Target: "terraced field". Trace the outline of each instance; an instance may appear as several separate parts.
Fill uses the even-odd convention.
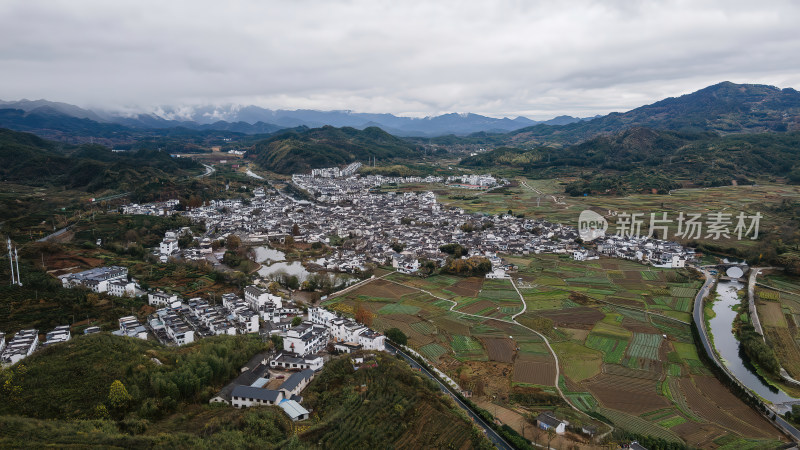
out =
[[[797,341],[798,337],[798,329],[797,324],[800,317],[800,296],[789,294],[800,287],[800,279],[779,273],[758,276],[758,280],[781,289],[791,289],[791,291],[780,292],[757,286],[756,292],[758,300],[756,302],[757,311],[763,327],[766,341],[773,349],[782,367],[794,378],[800,377],[800,345]]]
[[[627,339],[622,339],[611,337],[596,333],[587,336],[585,343],[587,347],[599,350],[603,352],[603,361],[606,362],[619,364],[624,356],[628,343]]]
[[[596,409],[599,413],[611,420],[618,426],[622,428],[638,434],[652,436],[663,439],[669,442],[674,442],[679,443],[683,440],[675,433],[654,423],[636,416],[611,409],[601,407]]]
[[[699,283],[688,270],[651,269],[634,262],[613,259],[578,263],[561,255],[513,256],[513,263],[519,266],[520,289],[528,308],[516,320],[546,336],[559,358],[562,390],[571,404],[584,411],[600,413],[621,428],[636,432],[643,432],[705,448],[718,446],[713,440],[733,433],[738,443],[772,442],[779,434],[768,425],[734,427],[740,415],[758,425],[760,417],[732,395],[722,403],[698,396],[695,379],[702,385],[711,373],[700,359],[688,322],[694,296]],[[508,280],[459,279],[450,276],[421,278],[394,273],[387,278],[410,289],[419,288],[456,303],[454,311],[449,311],[453,303],[421,292],[405,293],[389,303],[384,296],[376,304],[375,328],[396,326],[409,335],[411,345],[468,389],[475,390],[481,379],[483,396],[502,403],[512,388],[537,389],[552,393],[557,368],[549,350],[540,337],[525,328],[508,322],[510,315],[520,310],[522,303]],[[353,306],[361,294],[358,289],[331,302],[338,308]],[[782,311],[788,325],[787,312],[800,315],[800,295]],[[737,413],[720,416],[712,410],[726,408]],[[713,406],[700,406],[698,398]],[[779,320],[776,309],[773,313],[775,321]]]
[[[642,358],[653,360],[658,360],[658,354],[662,339],[661,335],[653,334],[634,333],[630,346],[628,350],[628,354],[633,357]]]

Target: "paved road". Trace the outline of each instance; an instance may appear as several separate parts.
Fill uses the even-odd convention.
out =
[[[214,173],[216,170],[214,167],[206,164],[201,164],[205,167],[206,171],[206,172],[195,177],[197,178],[201,178],[206,177]]]
[[[696,296],[693,311],[693,318],[699,333],[701,340],[706,352],[718,365],[722,366],[711,346],[705,324],[703,313],[703,300],[709,293],[710,287],[714,284],[714,279],[707,269],[701,268],[706,280]]]
[[[511,450],[515,448],[509,444],[498,434],[479,416],[475,413],[454,394],[447,385],[443,383],[435,376],[409,356],[401,350],[386,342],[387,351],[393,354],[400,354],[413,368],[418,370],[433,380],[439,385],[440,389],[451,397],[459,407],[461,407],[474,422],[484,430],[488,439],[494,444],[496,448],[506,450]]]
[[[37,240],[37,242],[43,242],[47,241],[64,233],[69,230],[72,226],[73,225],[70,225],[57,231],[49,235]]]
[[[259,180],[264,180],[264,177],[261,176],[253,172],[249,169],[246,171],[246,175],[251,176],[249,177],[255,178]]]

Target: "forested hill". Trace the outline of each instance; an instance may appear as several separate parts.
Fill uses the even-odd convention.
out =
[[[374,362],[355,371],[348,355],[331,359],[302,393],[304,406],[313,413],[308,421],[293,423],[279,407],[267,406],[240,410],[226,405],[209,405],[208,401],[223,386],[238,375],[239,369],[254,355],[271,347],[255,335],[220,336],[206,339],[178,348],[164,347],[152,342],[101,333],[87,336],[78,335],[71,340],[37,352],[22,363],[0,371],[0,448],[51,446],[55,447],[146,448],[367,448],[491,448],[489,442],[430,380],[415,372],[404,361],[378,351]]]
[[[615,133],[631,127],[646,127],[666,130],[697,131],[709,131],[722,134],[800,131],[800,92],[790,88],[782,89],[771,86],[723,82],[680,97],[669,98],[622,113],[612,113],[595,119],[558,126],[538,125],[524,128],[502,135],[501,141],[507,145],[514,145],[543,143],[574,144],[601,134]],[[498,140],[496,134],[492,140]]]
[[[34,135],[0,128],[0,179],[21,184],[63,186],[67,188],[78,188],[93,192],[105,189],[131,189],[143,182],[161,178],[181,177],[198,172],[202,168],[199,164],[187,158],[174,158],[162,151],[112,152],[109,148],[98,145],[71,146],[44,140]]]
[[[294,130],[279,134],[256,144],[249,154],[254,155],[257,163],[266,169],[285,174],[306,172],[310,169],[345,165],[357,161],[365,162],[374,157],[383,162],[398,158],[412,157],[420,153],[415,146],[376,127],[370,127],[363,130],[348,127],[338,128],[326,126],[321,128]]]
[[[567,192],[576,195],[587,193],[621,193],[634,191],[667,190],[679,187],[684,183],[705,186],[730,185],[734,179],[741,184],[761,179],[783,178],[793,182],[800,182],[800,132],[782,133],[739,134],[720,137],[711,132],[686,132],[657,130],[636,127],[613,134],[599,136],[579,144],[563,148],[541,147],[526,149],[507,147],[466,158],[459,164],[470,167],[493,167],[514,168],[523,173],[544,177],[563,176],[582,176],[582,180],[567,188]]]

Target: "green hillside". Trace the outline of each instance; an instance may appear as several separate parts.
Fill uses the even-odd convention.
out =
[[[109,388],[116,379],[122,381],[132,398],[125,406],[114,412],[120,417],[131,416],[148,419],[156,419],[175,410],[179,404],[207,401],[216,390],[237,374],[239,370],[255,353],[266,348],[257,336],[218,337],[202,340],[182,348],[167,348],[152,342],[119,337],[104,333],[88,336],[78,336],[67,342],[39,351],[16,366],[3,372],[4,377],[12,380],[8,386],[3,385],[5,401],[0,402],[0,414],[14,414],[43,419],[90,419],[97,416],[96,409],[100,404],[113,411],[108,401]]]
[[[654,189],[662,193],[685,185],[708,186],[730,185],[734,181],[740,184],[749,184],[757,180],[781,178],[794,182],[800,181],[800,132],[744,134],[720,136],[710,132],[689,132],[657,130],[638,127],[609,135],[602,135],[578,144],[563,148],[537,147],[530,149],[504,147],[463,159],[460,164],[469,167],[510,169],[537,177],[576,176],[582,178],[568,186],[566,192],[573,195],[580,195],[584,193],[621,194],[632,192],[648,192]]]
[[[65,446],[124,448],[178,447],[183,448],[353,448],[356,444],[365,448],[392,447],[419,448],[490,448],[488,441],[429,380],[414,372],[403,361],[382,352],[377,355],[376,366],[354,370],[347,356],[331,360],[303,392],[305,407],[313,411],[312,418],[304,422],[292,423],[278,407],[265,407],[242,410],[220,405],[208,406],[208,400],[256,353],[266,347],[256,335],[208,338],[182,348],[165,348],[159,344],[104,334],[77,336],[70,341],[38,352],[14,367],[0,371],[0,430],[0,447]],[[121,380],[130,398],[111,395],[114,380]]]
[[[782,89],[771,86],[723,82],[689,94],[674,98],[669,98],[622,113],[613,113],[591,120],[561,126],[537,125],[517,130],[506,135],[504,140],[507,144],[554,143],[568,144],[580,142],[601,134],[618,132],[633,127],[645,127],[669,130],[698,131],[709,131],[721,134],[800,131],[800,92],[790,88]]]
[[[367,162],[372,156],[383,162],[391,159],[412,157],[418,154],[414,145],[389,134],[377,127],[370,127],[363,130],[348,127],[338,128],[326,126],[321,128],[288,131],[257,143],[249,153],[255,156],[256,162],[266,169],[285,174],[306,172],[311,169],[344,165],[357,161]]]
[[[4,181],[36,186],[54,185],[87,190],[91,193],[105,189],[132,189],[141,184],[155,179],[182,176],[198,172],[201,166],[192,160],[185,158],[172,158],[166,152],[142,150],[131,152],[112,152],[109,148],[98,145],[68,146],[58,143],[47,141],[30,134],[0,128],[0,178]]]

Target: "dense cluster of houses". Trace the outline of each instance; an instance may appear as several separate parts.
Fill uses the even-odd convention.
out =
[[[66,325],[56,327],[45,335],[45,341],[40,344],[39,334],[39,330],[33,329],[20,330],[15,335],[7,344],[5,340],[5,334],[0,331],[0,363],[5,366],[14,364],[29,356],[34,353],[37,349],[47,347],[58,343],[65,342],[71,339],[71,335],[70,326]]]
[[[413,273],[419,270],[418,260],[424,259],[443,264],[449,256],[438,249],[444,244],[457,243],[470,250],[469,256],[487,256],[494,260],[490,278],[505,277],[502,262],[494,259],[497,253],[523,254],[544,253],[570,254],[576,259],[593,259],[602,255],[629,259],[665,267],[681,267],[694,258],[693,251],[675,243],[647,238],[610,235],[599,238],[588,249],[579,239],[579,234],[574,227],[505,214],[494,216],[468,213],[459,208],[448,208],[437,202],[434,192],[374,193],[371,188],[389,183],[443,182],[442,177],[385,177],[376,175],[326,178],[295,174],[292,179],[295,185],[315,195],[316,202],[295,200],[285,195],[265,195],[249,200],[221,200],[183,213],[194,221],[203,222],[208,230],[217,230],[211,239],[219,239],[235,233],[245,241],[273,240],[291,236],[297,242],[333,244],[340,238],[355,237],[319,263],[326,270],[356,272],[364,269],[368,263],[391,264],[402,272]],[[496,186],[506,182],[487,175],[463,175],[449,181],[480,186]],[[398,243],[403,250],[396,253]]]
[[[147,329],[143,326],[135,316],[125,316],[118,319],[119,329],[112,333],[119,336],[124,336],[146,340],[148,337]]]
[[[502,180],[498,181],[496,178],[489,174],[485,174],[481,175],[477,174],[467,174],[463,175],[453,176],[448,177],[446,181],[448,185],[456,186],[468,189],[488,189],[503,184],[508,184],[508,180]]]
[[[189,227],[184,227],[178,230],[170,230],[166,232],[162,241],[160,242],[158,250],[159,259],[162,263],[166,263],[169,259],[171,257],[175,255],[180,251],[179,244],[179,238],[184,235],[187,234],[191,235],[192,233]],[[210,240],[207,244],[210,250]]]
[[[30,355],[38,348],[39,344],[38,330],[35,329],[19,330],[13,339],[6,344],[4,338],[0,340],[0,348],[2,348],[2,354],[0,354],[0,361],[5,365],[15,364]],[[1,346],[5,344],[5,348]]]
[[[107,293],[114,296],[137,296],[139,287],[135,280],[128,280],[128,268],[119,266],[106,266],[91,269],[76,273],[67,274],[59,276],[63,287],[68,288],[81,287],[86,288],[96,293]]]
[[[345,178],[332,178],[328,177],[322,178],[304,174],[294,174],[291,181],[299,188],[313,195],[318,202],[335,204],[346,201],[356,200],[373,189],[387,184],[434,183],[443,183],[445,178],[434,176],[420,177],[416,176],[402,177],[395,177],[378,175],[356,176]]]
[[[120,210],[123,214],[148,215],[162,216],[167,215],[173,215],[176,211],[176,207],[179,205],[180,201],[176,199],[170,199],[162,202],[156,202],[145,204],[137,204],[135,203],[122,206]]]
[[[342,317],[324,308],[309,308],[309,319],[311,323],[325,327],[330,334],[331,341],[333,342],[335,347],[340,344],[348,344],[342,345],[337,350],[344,353],[350,353],[356,350],[379,350],[381,351],[385,349],[385,336],[375,332],[369,328],[349,318]]]
[[[310,176],[317,178],[336,178],[353,176],[361,167],[362,163],[358,162],[354,162],[341,169],[339,167],[323,168],[313,169]]]
[[[278,405],[293,420],[308,419],[309,413],[302,405],[301,391],[323,367],[325,359],[322,354],[331,343],[337,353],[350,353],[361,350],[385,350],[385,337],[351,319],[343,318],[332,312],[321,308],[309,308],[307,320],[283,331],[275,330],[266,332],[282,335],[283,348],[275,352],[256,355],[242,370],[240,375],[211,399],[210,403],[226,403],[238,408],[265,405]],[[250,285],[244,292],[247,299],[244,303],[249,307],[259,308],[278,299],[271,300],[270,295]],[[267,388],[268,384],[283,378],[286,371],[292,372],[277,388]]]

